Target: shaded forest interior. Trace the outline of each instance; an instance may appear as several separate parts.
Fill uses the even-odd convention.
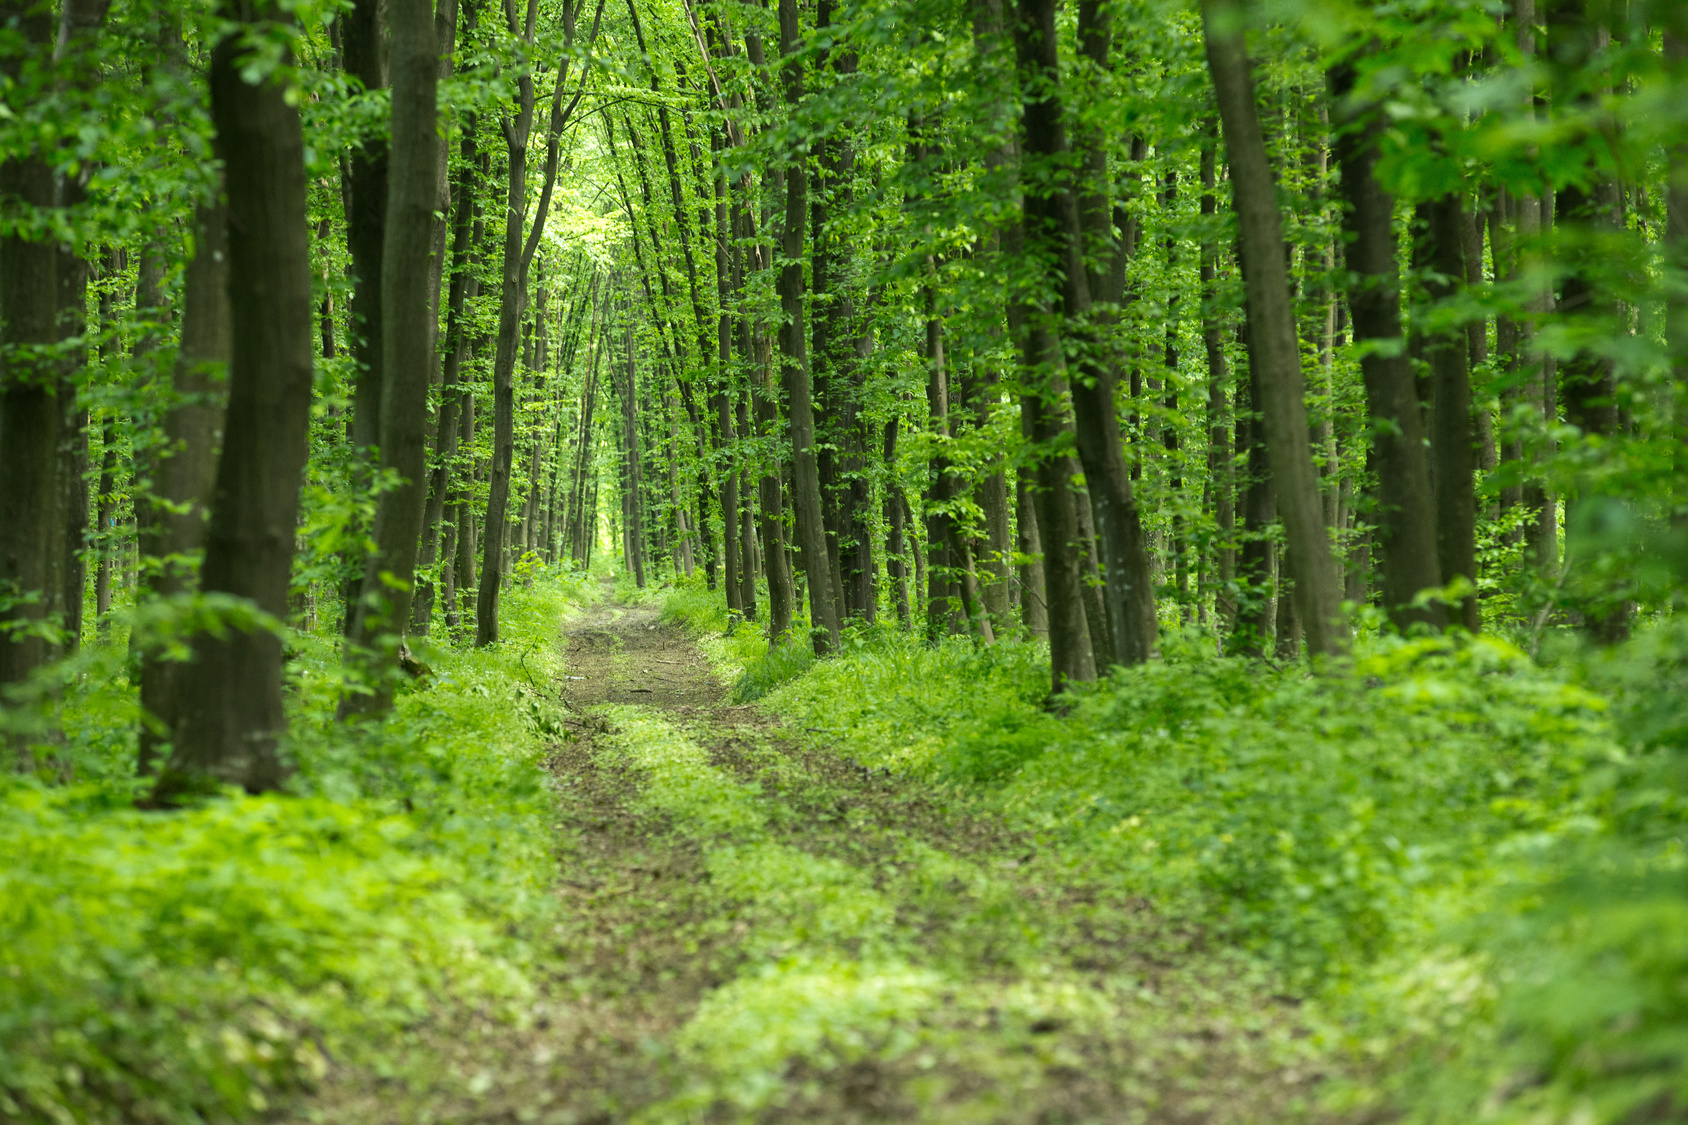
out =
[[[1179,1110],[1201,1118],[1469,1120],[1677,1121],[1688,1108],[1681,875],[1688,471],[1688,7],[1670,0],[1207,0],[1179,5],[1116,0],[0,0],[0,728],[9,762],[1,838],[17,855],[0,941],[20,951],[0,995],[0,1120],[182,1120],[248,1115],[312,1085],[380,972],[347,953],[389,918],[440,916],[436,936],[377,947],[407,966],[378,1008],[388,1030],[529,978],[557,787],[632,770],[656,788],[606,804],[690,822],[660,801],[668,761],[626,739],[688,740],[725,812],[698,813],[699,856],[726,847],[710,827],[789,766],[801,792],[882,770],[1065,855],[1107,904],[1090,930],[1039,931],[1075,967],[1143,901],[1174,931],[1250,957],[1262,995],[1329,1005],[1282,1035],[1318,1041],[1317,1063],[1272,1062],[1272,1096]],[[712,669],[679,705],[567,690],[593,640],[559,623],[599,612],[614,651],[644,651],[605,601],[688,627]],[[987,974],[894,928],[834,946],[915,997]],[[254,876],[245,908],[184,898],[83,914],[223,859]],[[198,1044],[197,996],[243,1041],[289,1042],[285,1064],[246,1047],[167,1061],[136,1043]],[[289,956],[230,935],[281,905],[337,919]],[[737,766],[726,694],[790,725],[757,767]],[[693,1107],[673,1091],[616,1094],[672,1112],[778,1112],[717,1074]],[[814,1112],[966,1117],[934,1093]],[[1414,1088],[1444,1016],[1464,1038],[1437,1085]],[[66,855],[162,857],[137,884]],[[811,1044],[770,1066],[793,1091],[826,1054]],[[1086,1058],[1114,1041],[1070,1013],[1053,1019]],[[762,825],[730,846],[826,850]],[[282,893],[295,859],[321,879],[321,903]],[[1175,955],[1217,980],[1213,950],[1194,940]],[[1544,1015],[1571,980],[1580,1006],[1557,1023]],[[265,840],[320,840],[278,861]],[[877,1045],[889,1084],[917,1087]],[[167,971],[145,949],[181,939]]]

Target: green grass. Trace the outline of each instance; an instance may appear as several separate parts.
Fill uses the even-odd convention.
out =
[[[777,646],[769,646],[765,622],[748,621],[728,611],[723,595],[708,590],[700,576],[680,580],[662,601],[662,618],[689,625],[719,678],[730,684],[729,699],[736,704],[755,701],[806,671],[815,661],[812,647],[807,638],[808,618],[800,614],[788,636]],[[761,611],[767,612],[764,598]]]
[[[11,773],[0,778],[0,1117],[59,1121],[190,1122],[247,1117],[323,1075],[328,1059],[373,1060],[388,1037],[443,1003],[511,1003],[528,992],[529,935],[550,910],[552,807],[541,756],[559,718],[547,686],[561,671],[557,624],[584,595],[578,585],[551,574],[505,594],[503,642],[484,651],[419,644],[436,677],[401,695],[394,715],[378,728],[352,732],[329,721],[338,688],[337,638],[301,635],[292,642],[289,751],[296,766],[290,794],[254,797],[231,793],[175,813],[133,809],[133,696],[121,676],[96,681],[67,700],[61,764],[75,779],[61,786]]]
[[[1034,833],[1070,867],[1144,895],[1163,918],[1258,959],[1286,988],[1316,1002],[1323,1050],[1343,1055],[1358,1078],[1325,1091],[1334,1105],[1428,1122],[1581,1120],[1614,1123],[1688,1104],[1688,896],[1684,896],[1688,631],[1662,629],[1607,653],[1570,652],[1542,666],[1499,638],[1367,639],[1349,671],[1323,677],[1215,655],[1205,637],[1166,638],[1163,658],[1085,690],[1064,714],[1045,709],[1046,650],[1015,641],[984,650],[961,638],[930,646],[891,630],[862,635],[842,658],[762,674],[770,708],[866,765],[924,777]],[[765,652],[745,661],[742,682],[771,664]],[[697,621],[696,594],[670,611]]]

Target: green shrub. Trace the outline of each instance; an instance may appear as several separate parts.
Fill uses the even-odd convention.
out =
[[[1168,642],[1166,659],[1125,671],[1082,693],[1064,718],[1043,711],[1045,660],[1038,646],[1012,643],[979,650],[958,639],[930,649],[910,640],[821,665],[774,696],[774,704],[806,726],[828,728],[859,760],[963,782],[995,782],[1001,808],[1113,877],[1255,950],[1307,982],[1372,959],[1417,925],[1419,889],[1456,886],[1490,874],[1496,846],[1520,833],[1564,834],[1597,808],[1589,773],[1617,757],[1597,696],[1541,672],[1503,641],[1377,640],[1345,674],[1318,678],[1212,653],[1209,645]]]
[[[374,729],[347,729],[330,721],[338,683],[335,638],[299,636],[291,644],[292,795],[249,797],[233,793],[175,813],[136,812],[126,771],[134,746],[114,717],[133,706],[111,682],[91,686],[67,704],[68,757],[85,780],[54,788],[32,777],[0,777],[0,1118],[104,1122],[183,1122],[251,1116],[280,1093],[321,1076],[329,1058],[368,1057],[389,1036],[441,1002],[498,1002],[525,994],[529,953],[525,942],[551,906],[550,798],[541,755],[560,718],[547,686],[561,671],[556,624],[582,593],[577,584],[551,574],[505,595],[503,642],[482,650],[418,644],[435,677],[403,694],[392,717]]]
[[[1165,917],[1251,949],[1292,989],[1322,1000],[1326,1048],[1354,1054],[1362,1079],[1326,1092],[1337,1108],[1432,1123],[1676,1120],[1688,1104],[1688,959],[1688,627],[1668,622],[1615,649],[1571,648],[1544,667],[1497,638],[1367,638],[1348,671],[1322,677],[1214,655],[1206,636],[1164,637],[1163,658],[1081,691],[1065,716],[1043,710],[1046,656],[1040,646],[1010,643],[983,650],[955,638],[930,647],[909,638],[886,638],[816,667],[772,695],[770,704],[867,763],[943,778],[1038,834],[1070,863],[1148,896]]]

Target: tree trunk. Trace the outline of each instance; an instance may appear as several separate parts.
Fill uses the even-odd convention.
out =
[[[1285,268],[1284,245],[1274,177],[1268,159],[1256,109],[1253,79],[1240,20],[1242,12],[1235,0],[1204,0],[1203,13],[1208,65],[1214,81],[1232,176],[1234,208],[1238,221],[1253,354],[1259,369],[1268,451],[1277,506],[1285,527],[1291,573],[1309,653],[1314,656],[1340,653],[1347,648],[1347,628],[1340,614],[1341,587],[1324,522],[1316,471],[1312,462],[1298,345]]]
[[[0,379],[0,530],[0,585],[9,595],[0,610],[0,627],[0,687],[20,683],[49,658],[50,645],[34,626],[46,618],[50,601],[49,584],[60,539],[58,449],[64,414],[51,361],[31,353],[35,347],[47,351],[57,340],[57,248],[49,239],[32,240],[12,232],[0,239],[0,344],[11,351]],[[13,156],[0,165],[0,195],[29,207],[48,208],[55,202],[53,171],[42,153]],[[48,6],[8,0],[0,14],[21,32],[26,52],[49,53],[54,34]],[[17,77],[16,53],[5,61],[7,78]]]
[[[165,446],[156,462],[153,493],[160,503],[150,522],[145,551],[166,561],[152,581],[152,593],[163,599],[193,591],[195,574],[177,561],[197,553],[205,543],[207,514],[216,481],[224,424],[224,402],[232,350],[227,215],[221,204],[198,207],[194,236],[195,252],[184,277],[181,339],[174,374],[175,403],[164,417]],[[144,777],[156,769],[159,744],[177,725],[176,689],[184,665],[164,659],[154,644],[141,647],[140,702],[149,718],[140,729],[138,771]]]
[[[457,187],[457,198],[453,224],[452,263],[447,304],[447,319],[434,466],[430,476],[428,496],[423,519],[423,539],[418,567],[431,566],[440,555],[440,540],[445,522],[446,496],[453,491],[454,464],[458,447],[459,416],[465,391],[460,388],[462,362],[467,350],[463,320],[466,302],[473,284],[469,271],[469,254],[474,233],[476,175],[475,123],[472,115],[465,124],[462,145],[464,163]],[[418,589],[410,630],[420,635],[428,635],[434,594],[430,582]]]
[[[390,711],[408,622],[427,491],[427,417],[436,321],[431,266],[434,219],[440,169],[436,103],[439,61],[432,5],[428,0],[387,0],[393,66],[391,152],[381,294],[383,373],[379,440],[381,469],[398,481],[378,498],[373,531],[375,553],[368,559],[348,641],[347,660],[363,677],[340,700],[340,718]]]
[[[1476,585],[1475,547],[1474,436],[1468,360],[1469,342],[1462,332],[1447,332],[1424,341],[1432,378],[1432,450],[1438,568],[1444,584],[1459,576]],[[1461,228],[1463,219],[1460,194],[1450,193],[1421,206],[1427,220],[1428,257],[1433,273],[1426,281],[1427,294],[1434,302],[1451,298],[1466,269]],[[1474,633],[1481,627],[1475,591],[1460,601],[1459,616],[1464,627]]]
[[[476,647],[483,647],[498,641],[498,602],[503,571],[514,446],[514,375],[522,323],[525,314],[528,270],[542,237],[558,170],[560,134],[579,96],[565,109],[562,100],[574,36],[576,3],[564,0],[561,13],[564,30],[564,60],[556,74],[548,125],[544,180],[531,229],[527,229],[527,163],[535,106],[532,74],[524,70],[518,78],[516,114],[502,122],[508,152],[509,172],[500,292],[500,312],[494,366],[494,442],[486,516],[482,536],[483,555],[477,600]],[[532,52],[539,0],[529,0],[524,25],[516,26],[514,5],[505,7],[509,33],[522,39],[528,52]],[[591,35],[595,39],[604,4],[600,0]]]
[[[626,325],[624,343],[626,364],[624,385],[617,389],[621,404],[623,430],[622,443],[624,495],[626,500],[624,531],[627,543],[628,562],[633,572],[636,586],[642,589],[646,583],[644,563],[644,531],[642,515],[642,468],[636,398],[637,383],[631,318]]]
[[[1347,239],[1346,262],[1355,280],[1348,293],[1355,344],[1372,344],[1361,363],[1372,432],[1371,467],[1377,479],[1376,518],[1383,607],[1398,629],[1418,621],[1438,627],[1446,618],[1440,604],[1412,605],[1418,591],[1443,585],[1436,547],[1436,520],[1419,401],[1401,327],[1399,274],[1393,198],[1378,182],[1374,169],[1382,127],[1374,107],[1354,104],[1355,72],[1342,66],[1330,74],[1339,131],[1335,145],[1347,207],[1342,218]]]
[[[1224,397],[1231,380],[1224,350],[1217,291],[1219,247],[1216,241],[1205,241],[1201,248],[1200,277],[1202,288],[1202,334],[1207,367],[1208,478],[1217,537],[1214,553],[1217,572],[1215,587],[1215,611],[1222,634],[1234,628],[1238,611],[1234,587],[1236,553],[1233,540],[1235,525],[1234,456]],[[1217,215],[1217,147],[1210,138],[1203,143],[1201,154],[1202,195],[1200,199],[1201,215],[1210,217]]]
[[[895,415],[885,423],[883,445],[882,462],[885,473],[884,502],[887,531],[887,570],[893,586],[893,597],[900,627],[906,630],[910,623],[908,546],[906,542],[904,520],[905,502],[896,474],[896,448],[899,424],[899,417]]]
[[[777,464],[767,464],[759,482],[760,530],[769,597],[768,639],[771,646],[779,644],[790,630],[795,610],[793,582],[788,564],[783,522],[784,501]],[[755,401],[755,415],[759,437],[773,439],[778,421],[769,350],[764,341],[761,361],[755,369],[758,373]]]
[[[349,351],[353,361],[353,397],[348,432],[353,451],[352,480],[354,489],[368,490],[374,449],[379,440],[383,376],[382,283],[388,185],[389,151],[387,136],[376,134],[354,147],[345,166],[347,194],[346,223],[352,285],[348,322]],[[370,93],[387,88],[388,72],[382,24],[383,0],[356,0],[341,22],[342,67]],[[343,628],[349,637],[354,626],[366,561],[354,547],[344,559],[345,571]]]
[[[1272,554],[1269,528],[1275,518],[1275,504],[1259,407],[1260,391],[1258,368],[1250,347],[1247,405],[1246,415],[1240,393],[1235,404],[1237,452],[1245,458],[1246,485],[1243,495],[1243,533],[1235,575],[1239,597],[1229,650],[1235,653],[1263,658],[1273,623],[1271,611]]]
[[[1021,622],[1032,637],[1047,638],[1049,630],[1045,593],[1046,587],[1041,542],[1033,500],[1033,474],[1022,466],[1016,472],[1016,550],[1026,561],[1019,565],[1018,574]]]
[[[806,343],[802,257],[807,209],[807,175],[800,150],[791,166],[785,170],[785,220],[781,238],[785,261],[777,281],[783,317],[779,332],[783,384],[786,393],[792,448],[796,523],[814,628],[814,646],[818,656],[838,649],[840,627],[828,560],[815,446],[815,432]],[[802,49],[797,0],[778,0],[782,55],[789,57]],[[787,106],[795,109],[802,99],[802,72],[799,64],[788,62],[784,74]]]
[[[260,84],[247,83],[242,72],[253,63],[247,31],[227,34],[211,54],[210,85],[216,152],[225,167],[229,239],[228,269],[232,339],[225,441],[219,462],[200,585],[209,594],[227,594],[276,619],[285,616],[303,467],[307,458],[313,363],[313,312],[302,129],[295,100],[280,78],[284,70]],[[237,784],[252,792],[278,787],[284,771],[276,744],[284,726],[281,637],[266,624],[237,622],[219,635],[205,631],[193,637],[191,661],[180,671],[174,752],[155,796],[166,801],[203,788],[207,781]],[[224,15],[255,26],[261,13],[245,0],[231,0],[221,8]]]
[[[756,564],[756,515],[749,471],[740,476],[740,506],[737,516],[739,541],[741,594],[740,600],[746,619],[754,621],[757,617]],[[750,408],[743,393],[735,393],[737,433],[747,436],[752,432]],[[752,360],[759,368],[763,366],[758,357]]]
[[[1038,362],[1047,364],[1048,391],[1058,393],[1056,359],[1061,353],[1060,333],[1074,340],[1071,388],[1077,445],[1096,525],[1097,561],[1104,584],[1104,621],[1093,623],[1110,642],[1110,651],[1094,653],[1093,664],[1135,665],[1147,659],[1155,643],[1156,625],[1149,563],[1129,470],[1125,462],[1114,398],[1117,376],[1111,365],[1100,362],[1098,343],[1087,323],[1091,309],[1090,279],[1085,266],[1086,234],[1075,194],[1051,174],[1066,159],[1067,143],[1060,92],[1054,0],[1019,0],[1020,24],[1015,35],[1025,97],[1023,109],[1023,158],[1029,166],[1036,162],[1035,182],[1051,185],[1043,190],[1024,190],[1024,251],[1051,273],[1052,301],[1033,315],[1050,323],[1030,326],[1033,335],[1049,333],[1051,349]],[[1054,583],[1061,568],[1048,562],[1064,542],[1062,524],[1044,519],[1045,498],[1040,492],[1038,514],[1046,555],[1046,580]],[[1097,42],[1107,37],[1096,8],[1085,40],[1090,58],[1107,57]],[[1051,590],[1048,600],[1052,649],[1060,632],[1061,599]],[[1112,219],[1094,217],[1089,239],[1113,241],[1102,229]],[[1065,675],[1072,678],[1086,663],[1069,659]],[[1105,216],[1105,208],[1092,205],[1083,209],[1086,215]]]

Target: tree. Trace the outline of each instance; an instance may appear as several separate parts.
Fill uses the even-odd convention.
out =
[[[1268,159],[1256,108],[1253,80],[1243,32],[1242,9],[1232,0],[1203,0],[1203,24],[1209,69],[1213,78],[1232,177],[1233,199],[1240,232],[1241,265],[1247,291],[1251,361],[1257,366],[1274,492],[1284,527],[1294,591],[1310,654],[1333,655],[1346,649],[1348,635],[1339,610],[1341,591],[1323,520],[1304,404],[1304,386],[1284,264],[1285,254],[1275,181]]]
[[[389,710],[404,628],[408,623],[426,499],[428,390],[433,368],[436,282],[439,274],[431,269],[433,223],[441,173],[436,106],[438,54],[431,0],[388,0],[393,79],[391,142],[381,279],[382,385],[380,400],[380,465],[396,482],[379,496],[373,530],[375,550],[366,562],[358,602],[349,610],[348,656],[366,676],[366,683],[342,697],[340,715]]]
[[[286,772],[278,744],[285,725],[281,691],[282,644],[274,623],[286,614],[302,472],[307,456],[313,361],[313,310],[302,127],[295,99],[282,68],[264,64],[263,43],[253,35],[257,25],[278,15],[259,0],[227,0],[220,12],[234,24],[212,50],[209,75],[217,157],[223,162],[227,195],[231,340],[228,407],[201,576],[203,592],[228,596],[217,604],[234,616],[201,629],[192,639],[192,657],[179,676],[174,750],[154,794],[167,803],[212,782],[239,785],[252,792],[277,788]]]

